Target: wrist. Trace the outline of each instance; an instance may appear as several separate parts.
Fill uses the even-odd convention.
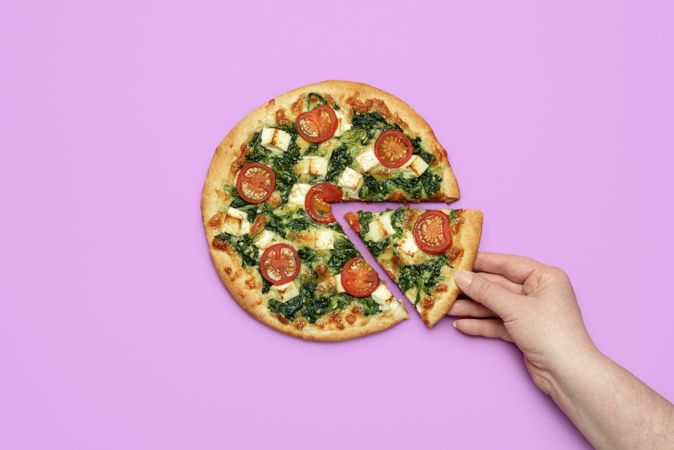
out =
[[[589,344],[577,347],[567,353],[562,357],[551,367],[549,380],[550,390],[548,393],[557,404],[561,406],[565,399],[572,399],[577,392],[584,390],[587,385],[597,381],[597,375],[601,372],[606,360],[605,356],[590,342]]]

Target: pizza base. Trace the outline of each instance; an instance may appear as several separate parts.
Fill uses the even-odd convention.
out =
[[[394,119],[405,131],[415,130],[413,134],[421,137],[442,168],[442,185],[433,200],[456,201],[460,196],[459,188],[445,150],[438,141],[430,126],[412,107],[389,93],[365,84],[346,81],[330,80],[305,86],[286,93],[269,101],[246,116],[229,132],[217,147],[208,171],[202,194],[201,209],[212,260],[217,272],[223,283],[240,306],[260,321],[281,332],[305,339],[321,341],[337,341],[362,336],[386,329],[408,317],[405,307],[369,317],[360,315],[355,322],[340,329],[335,323],[328,323],[321,329],[310,325],[300,330],[292,323],[285,323],[267,309],[259,293],[259,283],[257,275],[249,268],[244,268],[240,258],[232,252],[214,249],[211,244],[215,232],[207,226],[209,218],[220,212],[220,206],[223,202],[223,185],[234,185],[237,172],[245,159],[246,146],[241,144],[247,143],[255,130],[275,121],[275,112],[281,108],[289,110],[300,95],[315,91],[331,95],[339,104],[344,104],[347,97],[356,96],[365,101],[371,98],[383,100]],[[458,293],[452,298],[448,295],[446,313]],[[456,288],[452,282],[452,291]]]

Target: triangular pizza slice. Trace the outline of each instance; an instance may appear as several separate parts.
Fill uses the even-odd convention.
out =
[[[346,213],[346,220],[359,235],[384,270],[406,295],[428,327],[432,327],[447,313],[460,292],[453,279],[453,273],[456,268],[471,270],[478,250],[482,227],[483,212],[475,210],[425,210],[403,206],[396,209],[379,212],[360,211]]]

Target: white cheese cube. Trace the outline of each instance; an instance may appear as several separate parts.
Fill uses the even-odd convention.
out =
[[[422,158],[417,155],[412,155],[409,161],[402,166],[407,169],[413,173],[417,177],[423,174],[427,169],[428,165]]]
[[[272,287],[279,295],[282,301],[286,301],[299,295],[299,291],[294,281],[287,282],[288,283],[280,285],[273,285]]]
[[[300,183],[296,183],[291,189],[288,199],[288,203],[290,204],[299,206],[303,208],[305,203],[305,198],[311,186],[312,185]]]
[[[363,176],[348,166],[342,173],[337,183],[342,187],[354,190],[358,190],[362,184],[363,180]]]
[[[269,128],[265,127],[262,131],[261,138],[261,145],[269,150],[286,151],[290,142],[291,138],[290,134],[282,130],[275,128]]]
[[[226,233],[239,236],[249,232],[250,224],[247,220],[247,213],[244,212],[232,207],[229,207],[223,222],[222,229]]]
[[[309,174],[310,166],[310,161],[306,158],[302,158],[296,163],[295,168],[295,172],[301,174]]]
[[[389,236],[393,235],[395,232],[391,223],[391,213],[385,213],[378,217],[370,223],[368,232],[366,236],[370,241],[378,242],[384,239]]]
[[[325,176],[327,172],[328,162],[327,158],[319,156],[309,156],[304,159],[308,159],[309,167],[308,173],[311,175],[320,176]]]
[[[414,256],[416,254],[420,251],[419,247],[417,245],[413,235],[408,232],[404,239],[400,242],[399,246],[399,250],[404,253],[410,256]]]
[[[345,114],[341,110],[335,110],[335,114],[338,120],[338,125],[334,136],[337,137],[341,136],[345,132],[351,128],[351,124]]]
[[[366,172],[379,165],[379,161],[375,153],[373,148],[370,148],[365,151],[361,153],[355,158],[358,163],[364,172]]]
[[[321,250],[333,249],[335,240],[334,231],[330,229],[321,229],[317,231],[316,242],[316,249]]]
[[[341,273],[334,276],[335,284],[337,292],[345,292],[345,290],[341,282]]]
[[[371,295],[371,296],[377,303],[381,305],[387,303],[394,297],[390,291],[384,284],[380,284],[377,288]]]
[[[263,230],[257,237],[255,241],[254,240],[254,245],[260,249],[264,249],[270,245],[274,239],[275,235],[274,233],[268,230]]]

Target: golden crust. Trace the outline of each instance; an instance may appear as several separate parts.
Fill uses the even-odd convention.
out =
[[[447,291],[443,293],[437,293],[433,296],[435,301],[432,309],[422,312],[422,317],[427,326],[431,328],[442,318],[446,315],[460,293],[459,287],[455,284],[452,274],[457,267],[466,270],[471,271],[477,254],[481,237],[483,217],[483,212],[476,210],[462,210],[461,215],[464,221],[460,228],[458,235],[454,237],[456,245],[463,250],[459,263],[455,265],[453,269],[448,269],[449,278]]]
[[[358,316],[352,324],[341,321],[328,321],[319,327],[307,324],[301,329],[293,323],[285,323],[267,309],[265,299],[259,292],[260,278],[255,270],[242,268],[241,259],[230,249],[215,249],[211,244],[216,232],[208,226],[208,220],[220,211],[224,203],[222,198],[228,194],[222,191],[223,185],[233,185],[236,174],[243,162],[246,145],[253,131],[276,121],[280,110],[293,117],[293,104],[300,97],[310,92],[318,92],[331,97],[338,103],[344,105],[352,101],[366,103],[370,100],[375,100],[371,108],[383,107],[389,118],[411,135],[420,137],[437,158],[435,162],[442,171],[442,185],[435,199],[451,202],[458,199],[460,195],[458,184],[448,160],[446,152],[438,141],[429,125],[414,109],[393,95],[365,84],[333,80],[313,84],[296,89],[269,101],[249,114],[231,130],[217,147],[206,178],[202,195],[201,209],[211,256],[219,276],[236,301],[245,310],[262,322],[280,331],[300,338],[321,341],[340,341],[366,335],[388,328],[409,316],[404,307],[370,317]],[[443,298],[442,308],[433,308],[432,323],[437,322],[435,310],[445,309],[443,316],[459,293],[452,280],[452,288]],[[469,262],[465,254],[459,267],[464,267],[464,261]],[[473,257],[465,268],[472,268]],[[478,242],[482,216],[477,234]]]

